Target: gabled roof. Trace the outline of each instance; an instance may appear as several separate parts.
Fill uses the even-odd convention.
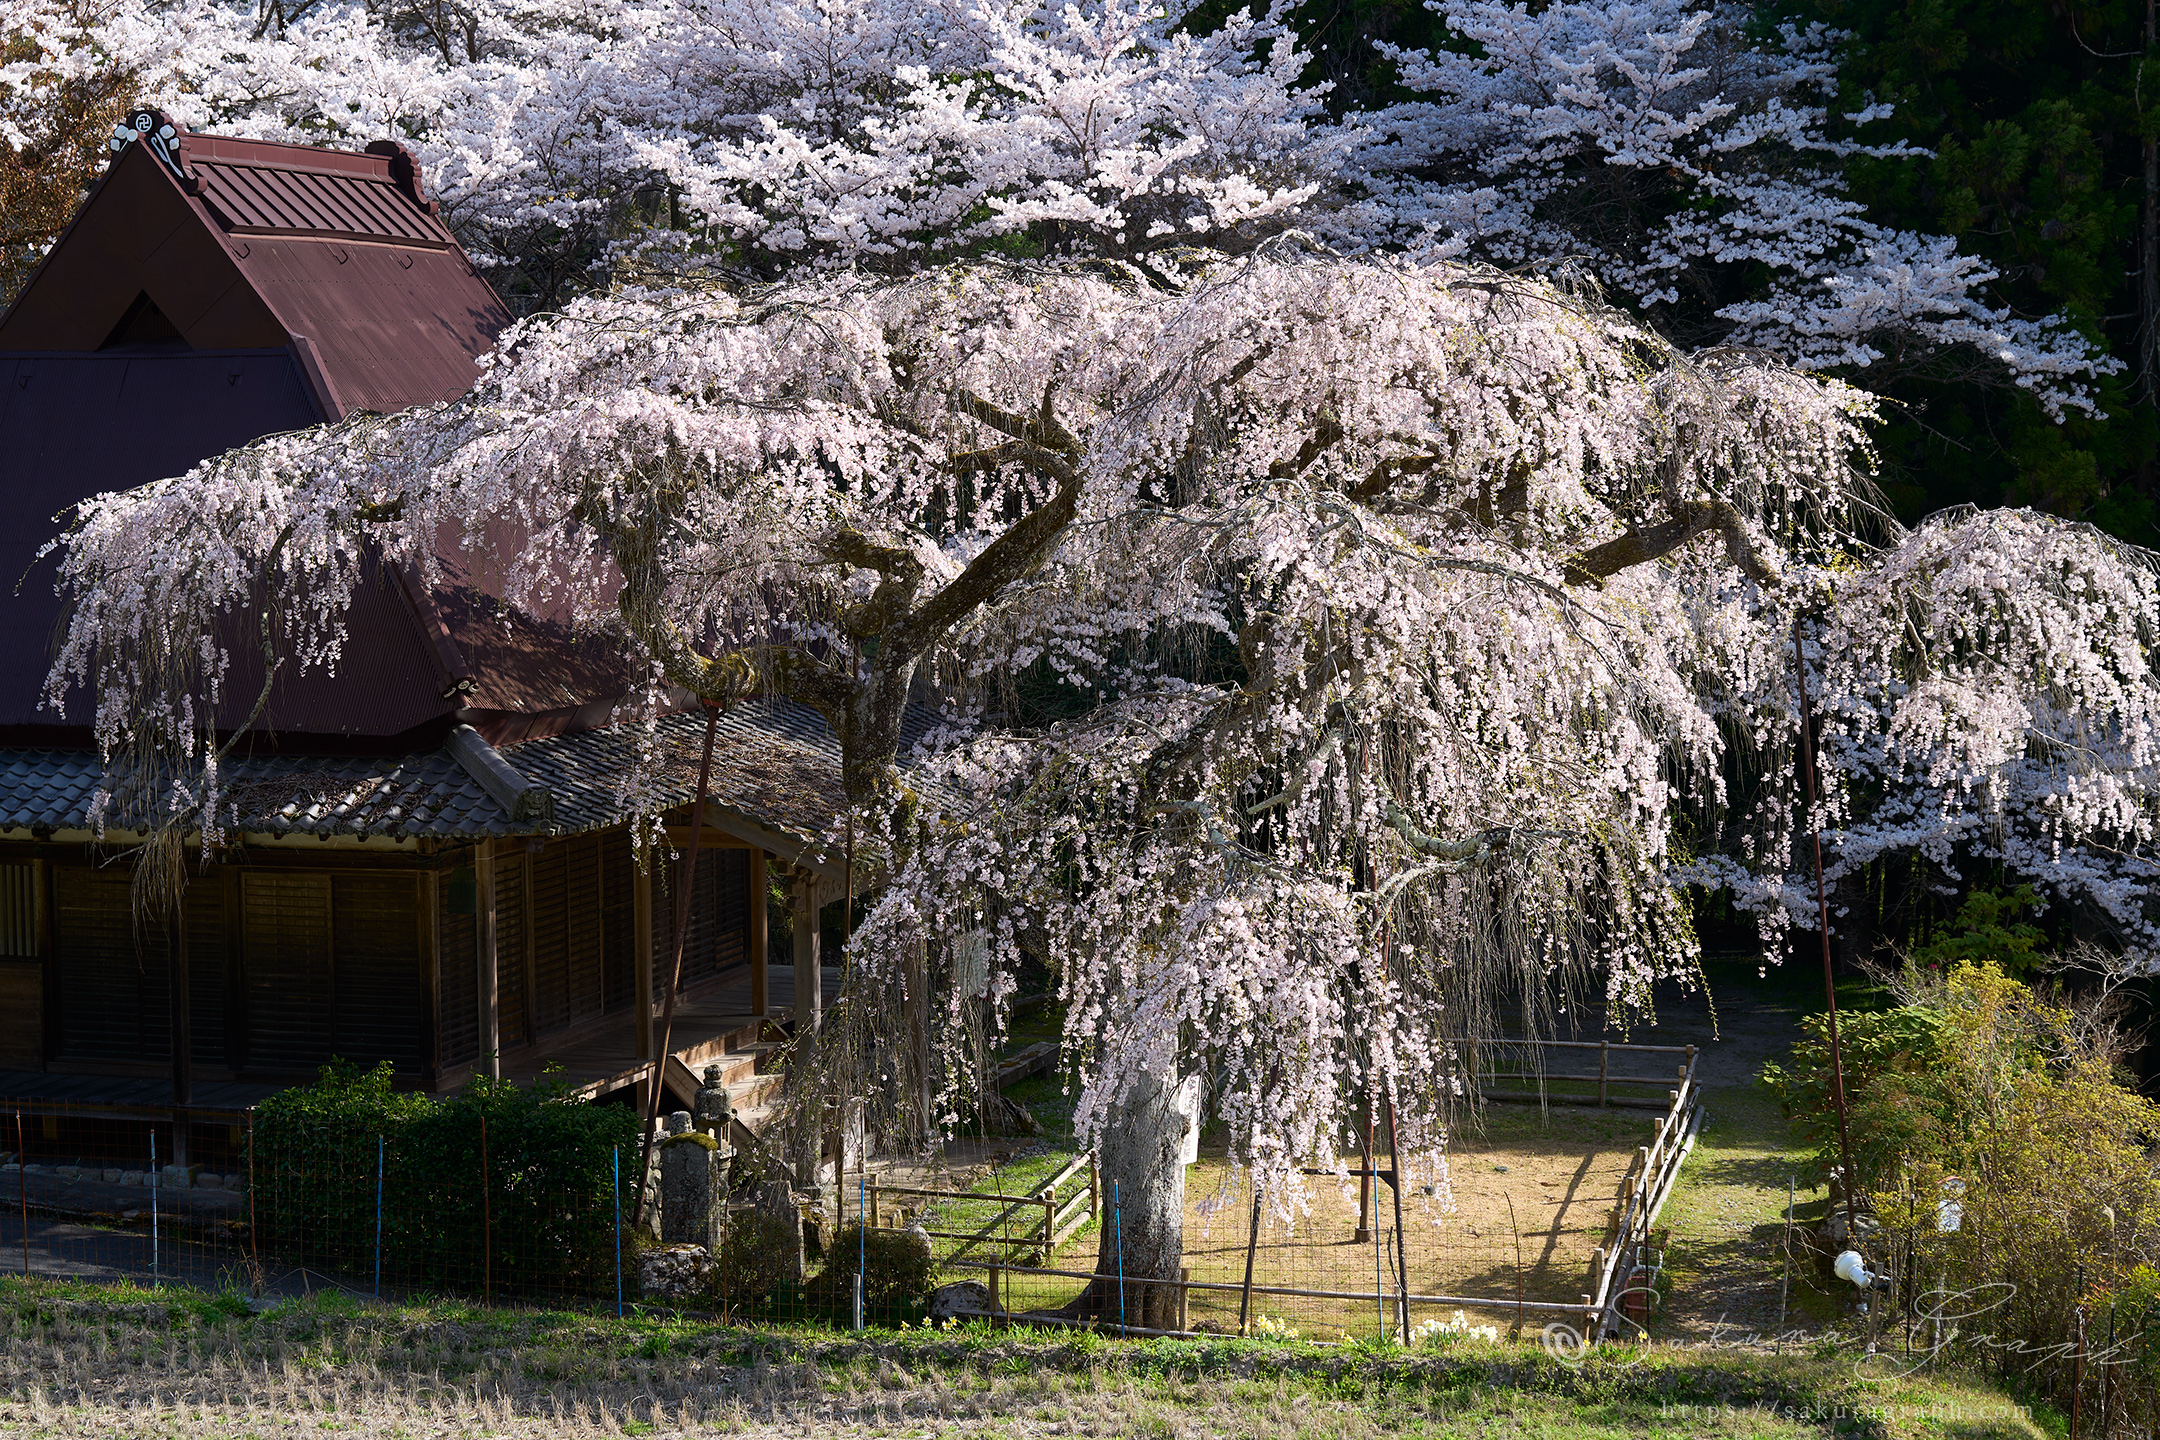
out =
[[[180,132],[155,111],[143,111],[103,177],[0,322],[0,352],[94,352],[149,344],[197,350],[289,349],[305,376],[319,417],[333,420],[358,411],[391,412],[454,398],[476,382],[476,364],[511,318],[442,222],[410,154],[392,141],[349,152]]]
[[[146,110],[136,115],[108,170],[0,323],[0,736],[19,744],[82,744],[89,703],[79,694],[64,715],[39,705],[61,615],[50,566],[34,559],[75,501],[183,473],[202,460],[268,435],[367,410],[387,413],[465,393],[509,315],[447,230],[409,153],[388,141],[359,153],[183,133]],[[339,669],[280,679],[260,724],[289,747],[391,750],[437,744],[456,718],[505,741],[603,724],[630,684],[621,658],[548,617],[508,612],[493,599],[499,577],[473,573],[452,546],[439,585],[383,570],[354,601]],[[237,642],[226,724],[243,724],[261,684],[255,647]]]

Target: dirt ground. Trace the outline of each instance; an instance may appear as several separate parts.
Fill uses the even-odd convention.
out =
[[[1670,981],[1657,989],[1655,1022],[1623,1031],[1595,1008],[1577,1012],[1578,1029],[1564,1038],[1700,1047],[1697,1071],[1705,1112],[1702,1130],[1660,1223],[1660,1305],[1651,1328],[1660,1339],[1707,1340],[1813,1330],[1837,1318],[1835,1301],[1797,1272],[1787,1287],[1782,1250],[1787,1181],[1804,1173],[1806,1156],[1757,1079],[1763,1062],[1784,1054],[1812,1000],[1808,976],[1795,969],[1758,975],[1753,960],[1738,956],[1706,965],[1709,993]],[[1657,1110],[1493,1104],[1449,1145],[1447,1177],[1409,1176],[1402,1213],[1412,1293],[1579,1305],[1631,1156],[1652,1138]],[[1254,1285],[1354,1292],[1361,1300],[1255,1295],[1254,1310],[1313,1339],[1365,1335],[1396,1323],[1391,1302],[1382,1312],[1371,1299],[1377,1284],[1393,1294],[1394,1207],[1386,1185],[1378,1186],[1376,1236],[1358,1242],[1359,1187],[1315,1175],[1298,1217],[1265,1217],[1254,1254]],[[1188,1174],[1186,1251],[1191,1280],[1236,1287],[1243,1279],[1252,1202],[1243,1178],[1226,1190],[1227,1167],[1219,1151],[1204,1154]],[[964,1176],[1016,1194],[1030,1187],[1047,1160],[1008,1166],[1015,1142],[969,1142],[946,1159],[953,1173],[911,1182],[944,1185]],[[1007,1276],[1004,1294],[1014,1308],[1053,1308],[1077,1294],[1081,1281]],[[1187,1317],[1235,1330],[1241,1295],[1235,1290],[1195,1290]],[[1089,1227],[1063,1246],[1050,1268],[1092,1270],[1099,1236]],[[1473,1313],[1473,1321],[1535,1332],[1543,1321],[1506,1305]],[[1802,1222],[1822,1212],[1821,1193],[1796,1184],[1796,1213]],[[1413,1321],[1453,1315],[1453,1305],[1413,1308]]]
[[[1451,1147],[1446,1176],[1409,1176],[1401,1216],[1413,1295],[1458,1296],[1504,1303],[1480,1312],[1484,1322],[1510,1329],[1520,1317],[1533,1334],[1542,1322],[1534,1309],[1518,1317],[1514,1301],[1579,1304],[1631,1155],[1650,1138],[1653,1120],[1647,1111],[1495,1105],[1478,1133],[1460,1135]],[[1253,1251],[1255,1286],[1352,1292],[1360,1299],[1254,1295],[1254,1311],[1314,1339],[1364,1335],[1397,1323],[1392,1299],[1383,1310],[1372,1298],[1378,1285],[1395,1294],[1395,1203],[1385,1183],[1376,1187],[1377,1213],[1368,1239],[1359,1241],[1360,1187],[1322,1175],[1309,1177],[1303,1211],[1291,1218],[1266,1215]],[[1207,1153],[1188,1171],[1186,1258],[1191,1281],[1241,1288],[1251,1230],[1251,1192],[1243,1176],[1226,1190],[1227,1166],[1220,1152]],[[1052,1308],[1077,1293],[1081,1282],[1008,1277],[1006,1295],[1014,1308]],[[1237,1328],[1240,1289],[1199,1290],[1189,1296],[1188,1321]],[[1092,1270],[1098,1239],[1089,1231],[1063,1246],[1052,1268]],[[1452,1316],[1456,1306],[1413,1306],[1412,1322]]]

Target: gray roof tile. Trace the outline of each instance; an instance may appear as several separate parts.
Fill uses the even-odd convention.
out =
[[[528,741],[499,751],[510,766],[553,792],[552,823],[517,823],[446,750],[396,756],[268,756],[228,762],[222,802],[244,833],[431,837],[449,839],[594,830],[623,822],[633,813],[621,801],[620,782],[637,764],[638,728],[628,725]],[[752,700],[723,713],[717,724],[710,801],[724,811],[808,843],[826,836],[843,807],[838,742],[816,712],[791,702]],[[87,829],[92,795],[107,782],[104,765],[89,751],[0,749],[0,829]],[[703,736],[703,715],[692,711],[658,721],[657,806],[665,810],[691,802]],[[108,826],[132,829],[142,816],[137,785],[124,783],[104,819]],[[903,743],[919,739],[933,716],[911,711]]]

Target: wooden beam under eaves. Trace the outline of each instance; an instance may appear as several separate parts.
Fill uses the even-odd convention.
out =
[[[707,826],[702,830],[701,848],[712,849],[756,849],[760,847],[729,833]],[[671,845],[681,846],[689,844],[692,832],[689,825],[669,825],[665,827],[665,836]]]

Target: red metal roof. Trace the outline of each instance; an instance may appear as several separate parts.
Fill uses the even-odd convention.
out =
[[[264,435],[364,410],[388,413],[465,393],[509,315],[441,222],[409,154],[386,141],[357,153],[176,133],[162,158],[145,139],[125,146],[0,324],[0,561],[20,576],[66,506],[89,495],[182,473],[196,462]],[[348,615],[349,639],[337,670],[279,682],[263,726],[301,746],[433,745],[456,717],[499,737],[546,735],[603,724],[631,682],[619,655],[553,616],[511,613],[494,598],[500,585],[448,555],[444,583],[428,594],[411,576],[377,568]],[[36,567],[15,594],[0,588],[0,733],[41,743],[80,744],[88,703],[78,694],[64,717],[37,707],[60,613],[49,568]],[[229,722],[243,721],[261,680],[255,647],[235,642]]]
[[[412,203],[389,178],[387,157],[362,157],[382,161],[380,174],[327,173],[319,167],[304,167],[283,154],[223,159],[207,144],[194,153],[190,146],[213,137],[185,137],[180,144],[190,172],[201,180],[198,193],[228,234],[275,234],[384,241],[442,249],[455,248],[454,239],[436,216]],[[270,148],[253,146],[256,153]],[[220,148],[236,148],[233,141]]]
[[[511,317],[436,214],[410,153],[387,141],[353,153],[180,132],[163,160],[145,140],[125,146],[0,323],[0,351],[96,351],[140,297],[148,296],[193,350],[291,348],[327,418],[363,411],[385,413],[453,398],[472,387],[477,365]]]

